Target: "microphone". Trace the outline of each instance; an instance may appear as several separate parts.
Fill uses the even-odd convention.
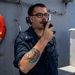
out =
[[[46,27],[47,21],[45,21],[43,25],[44,29]],[[54,26],[50,23],[49,28]],[[57,33],[55,32],[57,31],[53,31],[53,34]]]

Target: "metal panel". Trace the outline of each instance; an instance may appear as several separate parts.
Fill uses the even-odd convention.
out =
[[[71,28],[70,31],[70,64],[73,66],[75,66],[75,28]]]

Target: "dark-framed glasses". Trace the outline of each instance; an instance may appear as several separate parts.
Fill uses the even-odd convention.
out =
[[[47,19],[49,16],[49,14],[47,13],[44,14],[40,13],[36,13],[38,14],[34,14],[30,16],[37,16],[38,18],[42,18],[44,15]]]

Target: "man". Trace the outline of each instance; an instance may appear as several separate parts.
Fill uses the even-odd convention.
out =
[[[28,10],[28,17],[29,17],[28,21],[30,22],[31,26],[32,27],[28,27],[30,28],[24,32],[21,32],[18,36],[15,42],[15,58],[14,63],[15,67],[19,68],[20,74],[21,75],[58,75],[58,69],[57,71],[58,63],[56,48],[56,42],[53,32],[53,27],[48,28],[50,27],[49,26],[51,21],[49,21],[48,20],[49,16],[47,9],[45,5],[40,3],[37,3],[37,4],[30,6]],[[49,22],[47,23],[45,29],[43,25],[45,21],[47,21]]]

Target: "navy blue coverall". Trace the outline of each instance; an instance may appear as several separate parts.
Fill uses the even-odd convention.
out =
[[[19,69],[20,75],[58,75],[58,56],[56,48],[56,40],[54,36],[52,39],[47,45],[43,51],[41,56],[39,60],[35,66],[26,74],[22,73]],[[40,38],[38,38],[38,37],[34,31],[32,27],[28,28],[25,32],[21,32],[17,37],[15,41],[15,45],[14,54],[15,54],[14,65],[15,67],[19,68],[18,65],[19,60],[21,59],[24,54],[33,48],[33,47],[37,42]]]

